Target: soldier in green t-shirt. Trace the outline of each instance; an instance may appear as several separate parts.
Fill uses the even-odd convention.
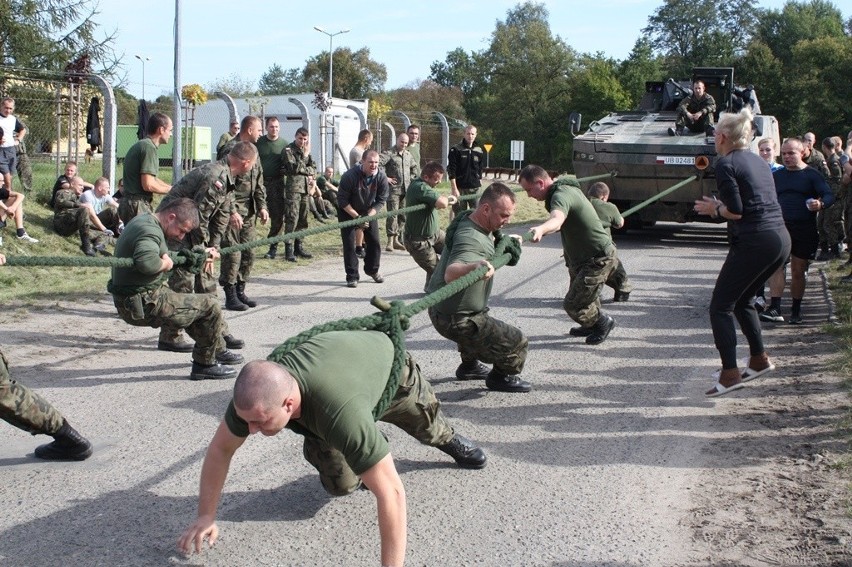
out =
[[[169,142],[173,127],[171,118],[162,113],[153,113],[149,119],[147,125],[147,136],[132,146],[124,158],[122,197],[119,203],[118,214],[124,225],[140,213],[153,212],[152,201],[154,194],[167,194],[172,187],[158,178],[159,165],[158,146]]]
[[[431,293],[484,266],[488,267],[487,273],[475,283],[429,309],[430,319],[439,334],[457,343],[462,362],[455,372],[458,380],[485,380],[486,387],[492,390],[517,393],[530,392],[532,385],[517,375],[522,371],[528,351],[528,340],[519,329],[489,315],[488,303],[493,282],[494,268],[490,263],[495,253],[495,244],[499,238],[510,238],[500,233],[500,229],[511,220],[515,207],[515,194],[503,183],[493,183],[484,191],[476,208],[458,214],[447,230],[444,251],[426,290]],[[493,368],[489,370],[482,362],[493,363]]]
[[[433,161],[426,164],[420,176],[410,184],[405,197],[405,208],[424,204],[424,209],[409,212],[404,227],[404,246],[418,265],[426,271],[426,286],[424,290],[428,289],[429,282],[438,262],[438,256],[444,251],[445,233],[440,227],[437,210],[446,208],[456,202],[456,197],[440,195],[434,188],[442,179],[445,171],[441,164]]]
[[[387,439],[377,427],[373,411],[386,390],[394,357],[394,344],[384,333],[373,331],[337,331],[322,333],[304,342],[283,357],[281,364],[269,361],[252,361],[245,366],[235,382],[232,400],[208,448],[202,469],[199,496],[198,517],[181,535],[177,546],[185,553],[200,552],[204,539],[212,546],[218,537],[215,515],[232,457],[249,435],[259,432],[266,436],[274,436],[285,428],[304,436],[303,456],[318,470],[323,487],[332,495],[340,496],[352,493],[363,483],[376,497],[381,543],[381,565],[402,565],[405,557],[406,525],[405,492],[392,458]],[[473,442],[457,434],[444,415],[428,381],[422,378],[419,367],[406,352],[398,388],[388,407],[378,419],[395,425],[424,444],[435,447],[452,457],[461,468],[478,469],[486,465],[486,455]],[[290,563],[311,564],[310,558],[291,558]],[[343,377],[347,387],[340,388]]]
[[[553,180],[544,169],[536,165],[528,165],[519,174],[519,183],[531,198],[545,202],[545,206],[550,215],[545,222],[532,228],[532,242],[539,242],[545,235],[560,231],[566,266],[569,270],[570,286],[563,303],[565,312],[581,326],[568,331],[572,336],[585,336],[587,344],[599,344],[605,340],[616,323],[614,319],[600,310],[600,290],[615,268],[616,254],[611,238],[603,228],[595,209],[579,188],[575,180],[564,177]]]
[[[618,229],[624,227],[624,219],[615,205],[608,202],[610,191],[606,183],[602,182],[595,182],[588,188],[588,197],[600,219],[604,229],[611,238],[611,228]],[[615,267],[605,283],[609,287],[615,291],[613,302],[625,302],[629,300],[629,296],[633,289],[622,263],[616,252]]]

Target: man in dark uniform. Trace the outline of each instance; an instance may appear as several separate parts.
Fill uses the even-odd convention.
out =
[[[119,203],[119,215],[124,225],[140,213],[153,212],[152,206],[153,194],[165,195],[170,191],[171,186],[158,178],[159,165],[158,148],[161,144],[168,143],[171,137],[173,127],[171,118],[162,113],[155,113],[150,116],[147,125],[147,136],[132,146],[126,155],[124,163],[122,198]]]
[[[464,130],[464,137],[460,143],[449,149],[447,172],[450,182],[452,195],[456,197],[476,194],[481,186],[481,182],[484,153],[483,149],[476,144],[477,128],[469,124]],[[453,206],[453,210],[457,213],[467,209],[475,209],[479,203],[477,199],[460,201]]]

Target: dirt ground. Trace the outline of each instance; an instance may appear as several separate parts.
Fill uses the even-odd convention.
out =
[[[790,377],[783,384],[768,382],[761,386],[759,395],[740,397],[726,407],[727,413],[739,415],[751,428],[711,445],[709,459],[718,462],[714,478],[695,487],[697,505],[690,513],[696,546],[707,546],[706,564],[715,566],[812,565],[838,567],[852,565],[852,508],[849,463],[839,466],[844,454],[849,453],[848,432],[838,431],[838,424],[849,411],[849,396],[842,379],[830,371],[828,363],[834,351],[831,337],[822,332],[819,325],[777,325],[765,331],[778,346],[773,352],[774,361]],[[806,316],[815,320],[827,320],[830,301],[807,299]],[[725,462],[753,461],[750,467],[725,467]],[[720,486],[728,487],[724,492],[713,492]]]

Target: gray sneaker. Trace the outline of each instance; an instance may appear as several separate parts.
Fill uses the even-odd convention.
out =
[[[30,237],[25,231],[25,233],[17,237],[18,240],[23,242],[32,243],[38,243],[39,241],[40,240]]]

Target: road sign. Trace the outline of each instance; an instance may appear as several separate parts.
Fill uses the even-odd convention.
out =
[[[513,161],[524,161],[524,146],[525,142],[521,140],[511,140],[510,159]]]

